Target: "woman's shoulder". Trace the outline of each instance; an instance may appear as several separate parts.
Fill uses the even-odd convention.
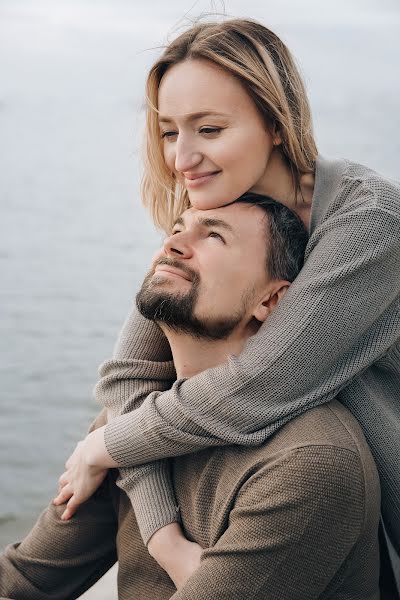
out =
[[[343,190],[349,185],[354,187],[354,190],[368,197],[368,201],[377,207],[389,210],[394,210],[398,215],[400,208],[400,182],[385,176],[370,168],[358,163],[347,160],[345,162],[347,167],[344,173],[343,184]]]
[[[330,217],[341,216],[350,212],[364,210],[370,212],[372,216],[375,211],[383,211],[396,218],[400,219],[400,182],[394,180],[384,176],[372,169],[361,164],[345,159],[334,160],[319,156],[316,163],[316,176],[313,203],[313,222],[314,227]]]

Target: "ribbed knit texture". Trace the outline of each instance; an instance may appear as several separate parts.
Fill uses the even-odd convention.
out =
[[[112,471],[97,493],[86,502],[71,521],[63,522],[59,517],[64,508],[50,505],[27,538],[19,545],[10,546],[0,558],[0,595],[17,600],[72,600],[90,586],[119,555],[118,596],[120,600],[311,600],[378,600],[379,553],[378,532],[380,505],[379,481],[376,467],[359,426],[348,410],[334,402],[309,411],[288,423],[261,447],[247,448],[236,446],[213,448],[171,460],[171,475],[181,509],[185,535],[205,548],[200,567],[178,593],[168,576],[150,556],[142,541],[130,501],[114,484]]]
[[[135,410],[153,390],[166,390],[170,388],[176,376],[168,342],[156,325],[146,320],[135,311],[129,317],[122,330],[114,351],[114,359],[106,363],[101,369],[102,378],[96,392],[108,409],[109,418]],[[143,538],[146,543],[154,532],[163,526],[174,521],[179,521],[180,517],[170,477],[170,466],[168,460],[160,460],[136,469],[120,469],[120,477],[117,482],[129,496],[133,505]],[[149,510],[147,502],[142,502],[144,498],[152,499],[154,493],[157,489],[158,507],[156,511]],[[144,352],[141,346],[146,339]]]
[[[304,267],[280,304],[238,357],[231,357],[228,363],[202,373],[185,381],[179,380],[167,391],[169,375],[166,371],[166,352],[159,329],[133,312],[124,329],[113,360],[101,367],[103,378],[97,386],[97,397],[116,417],[106,426],[106,445],[113,458],[123,467],[130,467],[162,458],[194,452],[208,447],[235,444],[249,446],[261,444],[293,417],[336,396],[356,415],[364,430],[378,465],[382,483],[384,520],[394,545],[400,551],[400,301],[400,187],[362,166],[342,160],[329,161],[320,157],[317,161],[310,236]],[[160,493],[160,465],[124,470],[119,485],[128,492],[140,520],[140,528],[145,541],[156,530],[154,526],[174,517],[176,503],[168,489],[168,473],[164,462],[164,475]],[[142,381],[138,383],[138,360],[144,358],[148,359]],[[140,406],[143,396],[143,387],[153,390]]]

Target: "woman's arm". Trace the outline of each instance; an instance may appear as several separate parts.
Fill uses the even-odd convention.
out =
[[[148,395],[155,390],[162,391],[170,388],[176,376],[168,341],[158,326],[140,315],[135,308],[129,315],[122,329],[113,352],[113,358],[107,362],[109,371],[104,374],[104,366],[100,370],[102,377],[96,387],[96,398],[102,405],[107,407],[109,419],[137,409]],[[151,536],[162,527],[175,521],[179,521],[180,517],[171,480],[169,461],[164,459],[133,468],[121,468],[116,484],[130,497],[143,541],[147,544]],[[99,429],[92,434],[92,443],[99,440]],[[111,462],[107,466],[111,467],[116,466]]]
[[[329,400],[356,375],[368,367],[394,343],[400,335],[399,292],[400,270],[400,219],[396,212],[377,208],[373,198],[371,202],[357,203],[348,210],[339,210],[316,229],[310,241],[305,266],[286,296],[256,336],[251,339],[241,356],[231,358],[229,363],[207,371],[185,381],[177,381],[168,392],[152,392],[137,410],[115,418],[105,428],[105,441],[109,454],[121,466],[134,465],[164,457],[190,453],[212,445],[237,444],[250,445],[262,443],[280,426],[304,410]],[[117,360],[103,365],[102,376],[124,379],[124,365]]]

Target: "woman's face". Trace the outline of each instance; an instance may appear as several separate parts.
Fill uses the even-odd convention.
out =
[[[205,60],[187,60],[170,68],[162,79],[159,90],[158,101],[160,129],[166,165],[187,190],[191,204],[198,209],[215,208],[230,203],[248,190],[266,194],[264,179],[274,147],[280,141],[272,136],[253,101],[237,79],[213,63]]]

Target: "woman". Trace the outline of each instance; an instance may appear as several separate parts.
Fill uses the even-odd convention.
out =
[[[230,203],[247,190],[268,194],[298,213],[311,232],[304,268],[280,305],[239,357],[232,357],[230,363],[167,387],[174,374],[168,350],[160,330],[133,311],[125,324],[113,359],[103,364],[96,394],[115,418],[89,435],[73,456],[61,481],[63,488],[56,502],[70,500],[64,516],[68,519],[104,476],[104,467],[121,467],[120,486],[126,490],[132,501],[144,541],[160,563],[169,568],[157,541],[168,555],[163,539],[179,535],[179,525],[166,526],[179,520],[165,462],[151,462],[214,445],[263,443],[278,428],[301,412],[338,396],[360,421],[381,473],[383,519],[394,546],[400,552],[400,468],[399,406],[400,386],[400,188],[365,167],[346,161],[328,161],[318,155],[313,136],[309,108],[304,88],[290,53],[276,35],[258,23],[246,20],[197,24],[173,41],[150,71],[147,86],[147,139],[143,197],[157,224],[169,233],[176,216],[190,204],[199,209],[215,208]],[[144,361],[153,381],[144,387],[136,380]],[[98,469],[86,475],[79,466],[82,456]],[[198,549],[191,545],[192,560],[187,573],[198,564]],[[145,467],[130,468],[148,462]]]

